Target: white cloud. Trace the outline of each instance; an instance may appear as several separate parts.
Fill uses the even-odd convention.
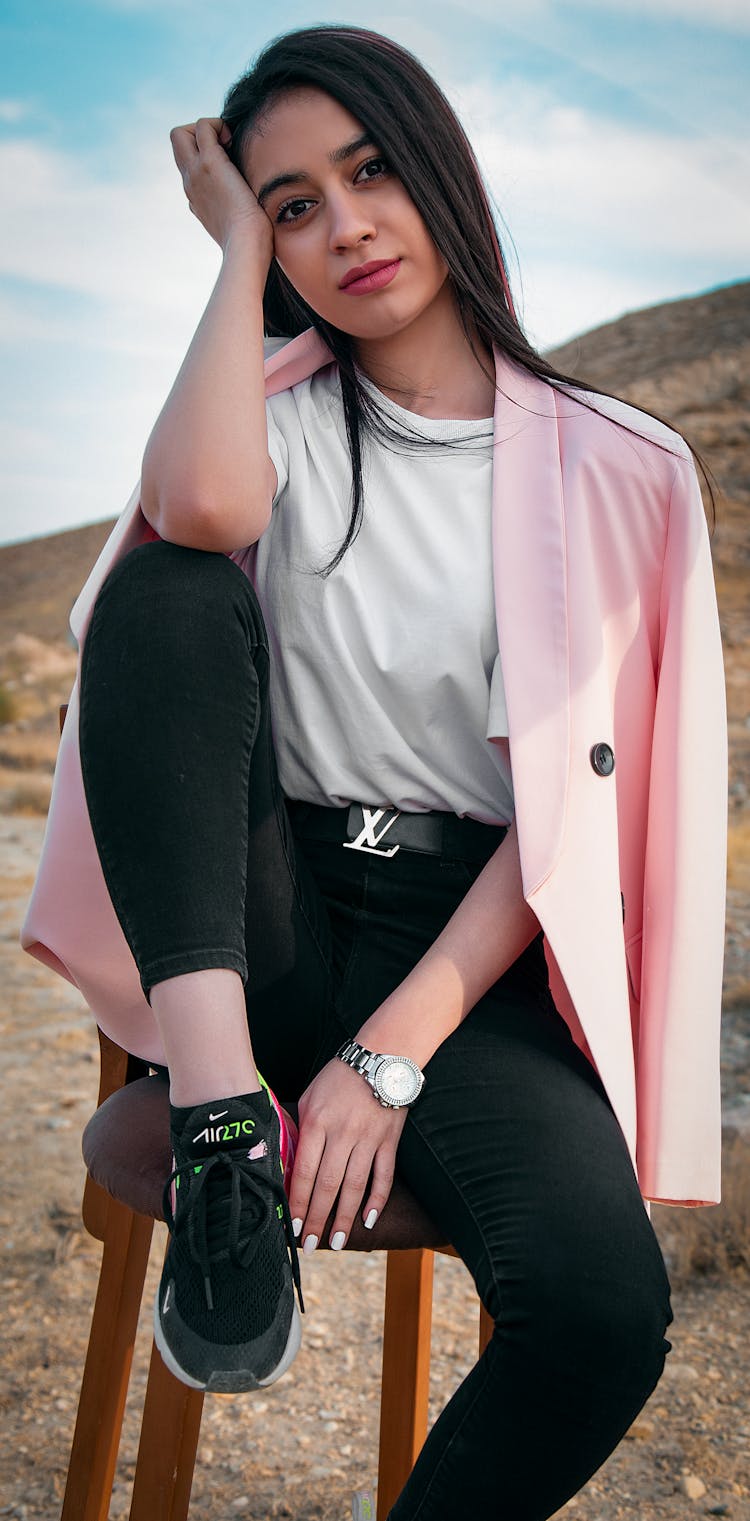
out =
[[[746,0],[711,0],[710,10],[704,0],[576,0],[577,6],[600,10],[606,8],[644,16],[654,20],[672,17],[683,22],[693,22],[701,26],[743,32],[750,30],[750,12]],[[480,15],[489,20],[504,23],[513,18],[554,18],[565,10],[564,0],[505,0],[499,16],[496,0],[469,0],[464,5],[439,4],[438,13],[451,10]],[[159,10],[170,13],[205,13],[204,0],[97,0],[102,8],[127,14]],[[413,17],[404,11],[393,13],[381,12],[368,23],[376,30],[392,36],[413,24]],[[246,0],[225,0],[223,11],[227,25],[240,16],[244,21],[247,13]],[[280,15],[278,31],[290,29],[293,23]],[[294,16],[295,25],[316,24],[311,18]],[[268,37],[275,34],[266,20]]]
[[[714,142],[651,131],[594,115],[579,107],[554,105],[541,90],[518,78],[505,80],[500,88],[491,79],[463,85],[450,92],[501,214],[516,242],[555,248],[568,259],[574,249],[594,266],[622,253],[637,254],[641,266],[656,257],[713,256],[736,261],[741,272],[750,251],[750,210],[744,190],[741,162],[728,157]]]
[[[41,351],[48,344],[53,352],[53,363],[63,362],[77,352],[89,356],[88,363],[101,365],[107,355],[126,355],[158,364],[172,364],[179,343],[186,330],[173,314],[162,312],[160,321],[145,322],[143,312],[133,309],[129,315],[125,307],[114,313],[105,302],[97,302],[81,311],[78,303],[68,303],[63,295],[46,302],[47,310],[40,310],[22,297],[14,300],[0,290],[0,343],[5,350],[13,345]],[[66,349],[66,356],[54,354],[54,348]]]
[[[672,18],[681,23],[692,24],[710,30],[722,29],[743,34],[750,31],[750,8],[745,0],[713,0],[709,7],[705,0],[576,0],[576,8],[587,8],[598,13],[605,9],[621,12],[629,19],[639,15],[657,23]],[[507,0],[499,12],[496,0],[466,0],[460,9],[465,13],[498,25],[502,28],[517,26],[519,31],[524,31],[529,20],[533,18],[535,27],[541,27],[540,37],[544,38],[544,23],[554,24],[565,19],[566,5],[563,0]]]
[[[750,8],[745,0],[711,0],[710,6],[703,0],[577,0],[577,4],[582,7],[587,6],[598,11],[605,8],[624,12],[629,18],[633,15],[641,15],[651,20],[661,20],[671,18],[683,23],[692,23],[698,26],[711,29],[721,28],[742,33],[750,31]]]
[[[221,252],[190,212],[171,147],[166,116],[139,99],[113,121],[105,161],[97,164],[21,135],[0,142],[0,184],[4,210],[4,234],[0,250],[0,273],[20,284],[21,296],[13,300],[7,287],[0,297],[5,393],[2,406],[2,538],[7,541],[119,513],[138,476],[145,443],[194,332],[220,268]],[[37,422],[30,426],[25,398],[31,389],[36,396]]]
[[[178,310],[195,297],[196,285],[218,272],[220,252],[190,213],[168,143],[155,151],[152,138],[133,142],[137,134],[131,127],[130,151],[125,158],[113,149],[105,174],[96,174],[89,165],[72,155],[24,137],[0,142],[0,183],[3,197],[5,232],[0,249],[0,273],[110,302]]]
[[[22,100],[7,97],[0,99],[0,122],[13,124],[21,120],[29,113],[31,108],[29,103]]]

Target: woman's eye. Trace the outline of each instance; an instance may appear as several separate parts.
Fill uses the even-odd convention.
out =
[[[285,216],[286,211],[294,207],[310,204],[305,198],[296,198],[286,202],[278,209],[275,219],[276,223],[286,222],[286,224],[300,219],[304,212],[289,217]],[[386,167],[386,161],[382,158],[373,158],[360,165],[357,176],[372,165],[381,165],[385,167],[372,175],[366,175],[365,180],[377,179],[381,177]]]
[[[386,162],[384,158],[373,158],[367,161],[362,165],[362,169],[370,167],[373,164],[378,164],[386,166]],[[382,171],[381,169],[375,176],[367,176],[367,178],[379,178]]]

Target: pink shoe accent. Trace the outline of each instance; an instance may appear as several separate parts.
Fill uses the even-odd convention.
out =
[[[280,1152],[285,1188],[288,1195],[298,1140],[298,1129],[293,1119],[281,1105],[273,1092],[260,1073],[258,1073],[259,1080],[267,1092],[279,1118],[280,1130]]]
[[[284,1175],[284,1183],[288,1194],[298,1141],[298,1130],[296,1124],[286,1110],[282,1108],[274,1097],[273,1101],[279,1115],[281,1134],[281,1158]]]

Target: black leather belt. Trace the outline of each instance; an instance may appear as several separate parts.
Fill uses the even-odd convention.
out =
[[[341,808],[320,806],[297,800],[285,799],[294,836],[335,843],[347,848],[389,860],[400,850],[458,860],[487,862],[508,831],[508,824],[485,824],[473,819],[439,811],[403,813],[396,809],[357,803]]]

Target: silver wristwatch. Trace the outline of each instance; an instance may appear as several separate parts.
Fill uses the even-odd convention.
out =
[[[416,1063],[409,1058],[391,1054],[373,1053],[351,1039],[342,1045],[336,1053],[337,1057],[362,1075],[383,1107],[398,1108],[412,1105],[420,1095],[425,1081],[423,1073]]]

